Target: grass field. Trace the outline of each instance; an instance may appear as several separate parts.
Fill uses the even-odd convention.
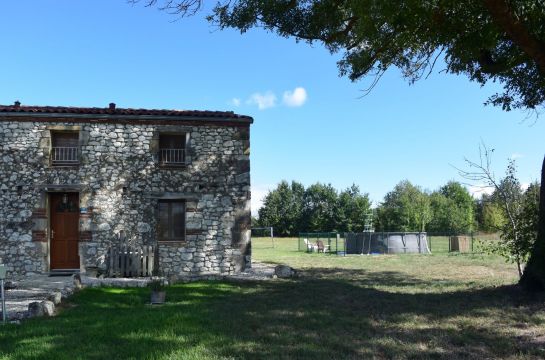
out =
[[[79,359],[127,358],[170,359],[310,359],[421,358],[444,359],[473,358],[540,359],[545,357],[545,296],[527,296],[512,285],[517,281],[515,267],[496,257],[480,255],[417,255],[341,256],[297,252],[297,239],[276,239],[274,249],[269,239],[253,239],[254,260],[288,264],[298,269],[298,278],[265,282],[203,282],[173,285],[168,289],[166,306],[147,306],[149,294],[146,289],[87,289],[75,295],[57,318],[28,320],[21,325],[0,326],[0,359]]]

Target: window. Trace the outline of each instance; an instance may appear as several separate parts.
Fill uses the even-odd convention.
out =
[[[159,200],[158,233],[158,241],[185,241],[185,201],[179,200]]]
[[[173,135],[161,134],[159,140],[159,164],[165,166],[181,166],[185,165],[185,155],[186,135],[184,134]]]
[[[67,166],[79,164],[79,132],[53,132],[51,135],[51,166]]]

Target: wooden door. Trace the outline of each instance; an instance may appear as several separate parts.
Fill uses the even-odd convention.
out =
[[[79,269],[80,266],[79,261],[78,249],[79,231],[78,227],[79,219],[79,193],[50,193],[50,221],[51,233],[50,240],[50,267],[52,270],[59,269]]]

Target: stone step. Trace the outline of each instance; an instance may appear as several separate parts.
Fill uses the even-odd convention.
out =
[[[51,270],[48,275],[51,277],[58,276],[70,276],[72,275],[80,272],[79,269],[61,269],[59,270]]]

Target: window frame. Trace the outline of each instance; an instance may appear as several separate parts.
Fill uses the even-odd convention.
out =
[[[159,166],[163,168],[175,168],[186,167],[188,163],[188,156],[187,152],[188,142],[188,134],[185,132],[160,132],[158,138],[158,144],[157,161]],[[168,137],[180,137],[183,141],[183,147],[174,147],[170,149],[177,150],[183,150],[183,162],[164,162],[163,157],[163,150],[167,150],[171,148],[166,148],[162,146],[163,140]]]
[[[157,241],[166,243],[185,242],[186,240],[187,218],[187,201],[184,199],[159,199],[157,205]],[[181,238],[179,236],[178,238],[174,237],[174,228],[173,223],[174,221],[172,213],[172,204],[176,203],[182,204],[183,212],[183,221],[182,230],[183,234]],[[162,236],[161,227],[161,204],[168,204],[167,217],[167,232],[168,234],[166,238],[160,237]]]
[[[77,130],[50,130],[50,135],[49,160],[49,165],[56,168],[63,167],[78,167],[81,162],[81,131]],[[54,161],[54,149],[60,147],[55,145],[55,141],[57,137],[66,134],[74,135],[77,145],[75,146],[76,150],[76,156],[77,160],[73,161],[68,160],[64,162],[61,160]],[[63,146],[67,148],[72,148],[71,147]]]

